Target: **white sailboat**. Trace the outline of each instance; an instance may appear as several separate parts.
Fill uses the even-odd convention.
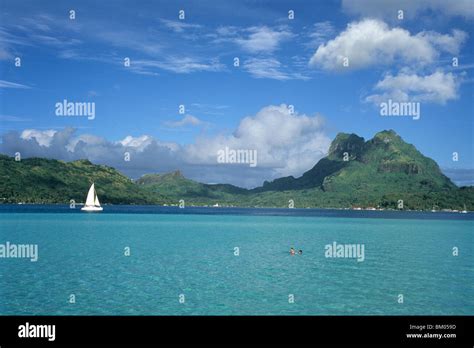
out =
[[[466,214],[467,213],[466,206],[464,203],[464,208],[461,212],[461,213]]]
[[[100,203],[96,192],[95,189],[94,183],[92,183],[92,184],[88,192],[88,193],[84,207],[81,208],[81,210],[86,211],[93,212],[102,211],[103,209],[100,205]]]

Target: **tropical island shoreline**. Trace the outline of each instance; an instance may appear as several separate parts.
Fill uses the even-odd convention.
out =
[[[434,211],[455,212],[474,211],[474,187],[458,187],[442,173],[435,161],[422,155],[413,145],[407,143],[392,130],[378,132],[372,139],[367,140],[354,134],[339,133],[333,141],[326,156],[300,177],[296,178],[292,176],[279,178],[252,189],[247,189],[228,184],[204,184],[187,178],[179,171],[162,174],[146,174],[135,181],[110,166],[93,164],[88,160],[64,161],[41,158],[28,158],[19,160],[0,154],[0,204],[68,204],[81,205],[91,183],[95,183],[101,202],[105,205],[137,205],[256,208],[291,208],[316,209]]]
[[[102,207],[122,207],[126,206],[135,207],[179,208],[179,209],[194,208],[230,209],[269,210],[269,209],[276,210],[325,210],[330,211],[334,210],[343,211],[381,212],[413,212],[452,213],[473,213],[474,211],[469,210],[443,209],[438,210],[408,209],[384,208],[362,207],[297,207],[291,208],[285,207],[263,206],[233,206],[221,205],[217,206],[207,205],[199,205],[193,204],[185,206],[181,208],[178,204],[156,204],[152,205],[132,204],[120,204],[104,203]],[[16,203],[0,203],[0,206],[54,206],[61,207],[70,205],[63,203],[31,203],[20,202]],[[86,204],[81,202],[75,204],[76,207],[70,209],[78,209]]]

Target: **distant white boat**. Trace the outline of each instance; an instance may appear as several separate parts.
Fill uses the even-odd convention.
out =
[[[464,203],[464,211],[463,209],[460,213],[466,214],[467,213],[466,206]]]
[[[92,183],[92,184],[88,192],[88,193],[84,207],[81,208],[81,210],[91,212],[95,212],[102,211],[103,209],[100,205],[100,203],[96,192],[94,183]]]
[[[217,203],[212,206],[214,207],[219,207],[219,204]]]

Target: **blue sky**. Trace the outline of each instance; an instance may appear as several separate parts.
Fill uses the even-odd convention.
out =
[[[331,140],[339,132],[355,133],[369,139],[378,131],[391,128],[426,155],[436,160],[449,176],[461,184],[472,184],[474,164],[473,133],[473,34],[474,6],[472,1],[458,1],[455,6],[441,1],[245,1],[4,1],[0,5],[0,151],[12,156],[18,150],[24,157],[39,156],[70,160],[88,157],[92,162],[112,165],[133,178],[148,173],[181,169],[187,177],[206,182],[227,182],[248,187],[257,186],[265,180],[287,175],[299,176],[325,155]],[[237,149],[254,149],[258,151],[258,166],[216,163],[216,152],[226,146]],[[381,117],[379,104],[389,99],[402,102],[420,102],[421,113],[419,121],[408,117]],[[57,117],[54,104],[65,99],[72,102],[95,102],[96,113],[93,121],[83,117]],[[124,152],[131,153],[131,161],[124,161]],[[342,56],[349,59],[348,67],[341,64]],[[452,67],[452,57],[458,58],[459,66]],[[179,105],[185,105],[185,114],[178,113]],[[15,66],[15,58],[21,58],[21,67]],[[459,154],[459,161],[453,161],[453,151]],[[179,10],[184,10],[185,19],[179,19]],[[403,20],[397,17],[400,9],[404,11]],[[294,10],[294,19],[287,18],[290,10]],[[130,58],[130,66],[124,66],[125,57]],[[240,61],[239,67],[233,66],[236,56]],[[70,19],[70,10],[75,10],[75,19]],[[289,104],[294,106],[295,113],[288,112]]]

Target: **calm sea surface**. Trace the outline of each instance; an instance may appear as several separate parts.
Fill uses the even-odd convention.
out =
[[[103,213],[86,213],[63,206],[0,205],[0,244],[38,244],[38,262],[15,258],[0,258],[0,315],[271,315],[361,315],[376,314],[399,315],[474,315],[474,214],[381,211],[359,211],[303,209],[178,208],[172,207],[105,206]],[[353,258],[325,258],[325,246],[334,242],[341,244],[363,244],[365,260],[360,262]],[[303,250],[303,255],[289,256],[289,247]],[[459,256],[453,256],[453,247],[459,248]],[[68,303],[71,294],[75,295],[75,304]],[[130,248],[130,256],[124,256],[126,248]],[[398,302],[399,294],[403,294],[403,303]]]

